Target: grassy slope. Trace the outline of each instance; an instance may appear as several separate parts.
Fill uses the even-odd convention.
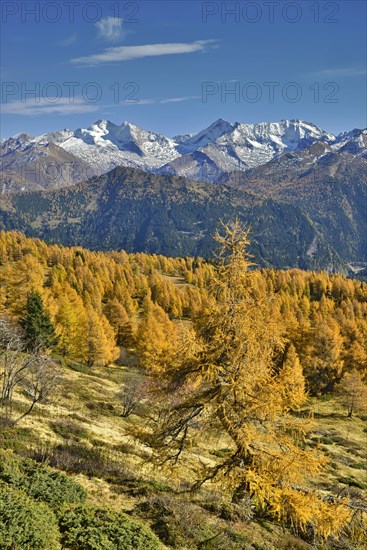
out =
[[[123,420],[120,415],[121,409],[116,395],[128,378],[141,376],[137,370],[117,365],[94,371],[88,375],[63,366],[63,381],[53,402],[42,406],[17,429],[0,434],[0,447],[10,447],[19,453],[48,459],[57,467],[65,469],[87,489],[89,503],[123,510],[153,527],[160,535],[169,548],[267,549],[271,550],[312,548],[304,542],[283,531],[267,519],[247,522],[232,509],[223,507],[223,500],[218,489],[208,487],[194,497],[174,493],[186,486],[185,481],[194,478],[190,468],[182,469],[176,477],[149,468],[149,451],[134,441],[128,434],[129,424],[137,421],[136,415]],[[331,457],[331,470],[324,478],[319,488],[328,492],[346,488],[366,494],[367,485],[365,455],[366,432],[365,423],[360,417],[348,419],[334,400],[310,400],[309,407],[314,411],[317,422],[316,433],[310,444],[319,444]],[[213,462],[230,443],[224,439],[206,439],[195,441],[191,452],[199,453],[204,461]],[[19,405],[26,398],[18,394]],[[206,544],[198,545],[210,539]]]

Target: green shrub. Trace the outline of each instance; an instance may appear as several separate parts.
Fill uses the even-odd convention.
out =
[[[14,485],[18,485],[23,477],[23,473],[20,465],[21,461],[10,451],[0,449],[0,481]]]
[[[62,541],[64,545],[72,550],[159,550],[161,546],[157,537],[146,528],[136,523],[123,513],[100,508],[95,508],[88,506],[80,506],[74,509],[66,511],[60,519],[60,528],[62,535]]]
[[[26,452],[30,445],[34,445],[37,441],[37,437],[30,429],[22,427],[15,426],[11,427],[4,427],[0,425],[0,447],[3,449],[11,449],[18,453]]]
[[[359,482],[353,478],[349,477],[339,477],[338,480],[340,483],[348,485],[352,487],[356,487],[362,489],[366,488],[364,484]]]
[[[50,507],[57,510],[64,504],[74,503],[78,504],[85,501],[86,492],[82,487],[65,474],[55,471],[42,465],[29,464],[25,469],[25,475],[22,482],[24,489],[28,495],[36,500],[42,501],[48,503]]]
[[[78,484],[69,477],[62,473],[56,471],[43,464],[40,465],[29,459],[21,460],[11,453],[0,451],[0,480],[16,488],[22,489],[28,496],[38,501],[42,501],[46,503],[56,511],[64,504],[76,503],[77,504],[84,502],[85,498],[85,490]]]
[[[219,458],[224,458],[228,456],[232,451],[232,449],[228,448],[224,448],[222,449],[214,450],[210,452],[210,454]]]
[[[90,369],[89,367],[85,365],[71,360],[67,358],[65,358],[65,362],[66,366],[75,371],[84,374],[90,374]]]
[[[59,540],[60,536],[55,516],[49,507],[44,504],[33,501],[22,491],[13,488],[8,485],[0,484],[0,550],[12,550],[18,548],[24,550],[56,550],[60,548]]]

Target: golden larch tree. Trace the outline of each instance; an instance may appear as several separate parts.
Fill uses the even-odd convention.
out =
[[[221,247],[218,267],[213,273],[210,289],[211,300],[185,339],[184,343],[163,369],[157,369],[155,396],[158,413],[139,434],[142,441],[151,446],[157,463],[174,465],[184,458],[193,436],[208,438],[208,433],[225,433],[231,441],[232,451],[214,466],[203,465],[198,456],[196,481],[192,488],[197,490],[207,481],[218,483],[239,503],[249,494],[258,508],[265,509],[278,520],[304,531],[311,527],[322,536],[337,535],[351,516],[344,502],[325,502],[311,487],[311,482],[323,468],[326,461],[317,451],[307,449],[304,439],[309,428],[308,421],[292,413],[305,399],[302,371],[293,346],[284,355],[285,341],[282,332],[282,323],[274,304],[273,296],[266,292],[260,296],[257,280],[262,275],[257,271],[251,271],[247,251],[249,242],[248,232],[237,222],[230,226],[224,226],[224,235],[217,234],[216,238]]]
[[[362,380],[360,373],[355,368],[350,372],[346,372],[341,381],[336,387],[336,392],[339,396],[342,406],[346,408],[348,417],[352,417],[355,412],[367,412],[367,385]]]

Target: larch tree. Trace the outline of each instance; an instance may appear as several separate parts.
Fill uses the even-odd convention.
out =
[[[350,372],[346,372],[341,381],[336,387],[336,392],[339,396],[340,401],[342,405],[347,411],[348,418],[351,418],[355,412],[367,412],[367,385],[362,380],[360,373],[355,368]]]
[[[283,405],[285,410],[296,409],[305,402],[305,381],[301,364],[297,355],[294,345],[290,344],[286,352],[282,366],[279,374],[280,390],[282,393],[282,397]]]
[[[313,326],[310,332],[310,346],[307,355],[303,355],[303,364],[308,383],[309,390],[312,395],[316,395],[329,392],[333,390],[334,386],[341,378],[343,369],[343,337],[340,332],[340,329],[336,321],[330,316],[324,317],[319,312],[314,315],[312,320]]]
[[[42,287],[44,280],[44,268],[39,259],[28,253],[24,258],[6,266],[6,268],[1,274],[1,285],[5,294],[5,306],[13,316],[20,316],[24,311],[25,304],[27,295],[31,294],[34,290]]]
[[[157,303],[153,303],[148,295],[144,300],[143,307],[144,311],[138,328],[136,340],[142,364],[149,370],[158,372],[167,367],[176,351],[180,341],[178,329],[174,322],[170,320],[168,315]]]
[[[87,352],[87,348],[85,340],[85,336],[87,324],[87,318],[85,309],[82,300],[75,290],[67,286],[67,293],[60,296],[58,300],[59,307],[55,317],[56,326],[59,335],[58,350],[61,354],[66,356],[75,361],[83,362]]]
[[[119,349],[116,347],[114,330],[113,329],[104,315],[100,315],[90,306],[86,308],[87,314],[87,320],[85,340],[87,350],[85,359],[88,366],[104,366],[111,363],[119,357]]]
[[[125,347],[132,347],[135,342],[134,338],[135,328],[135,319],[129,317],[125,308],[122,304],[120,304],[116,298],[108,301],[104,308],[104,312],[108,320],[114,329],[116,334],[116,342],[118,346]]]
[[[249,495],[258,508],[265,510],[283,523],[292,525],[300,530],[312,528],[324,537],[338,533],[349,519],[350,512],[343,502],[326,502],[310,487],[310,483],[324,467],[325,459],[315,450],[309,450],[305,445],[305,437],[309,429],[308,421],[291,413],[305,401],[304,384],[301,368],[293,347],[284,355],[285,343],[278,313],[269,294],[259,295],[256,279],[261,276],[259,272],[249,270],[250,262],[247,252],[248,232],[237,222],[224,226],[224,235],[217,234],[216,238],[221,247],[219,264],[213,275],[210,289],[211,301],[187,335],[183,345],[163,368],[152,364],[151,368],[156,384],[155,392],[156,414],[148,420],[145,429],[135,429],[141,440],[153,449],[156,463],[173,466],[183,460],[194,436],[224,433],[230,438],[232,451],[214,466],[204,465],[198,457],[197,478],[192,489],[197,490],[206,482],[219,483],[239,505]],[[154,364],[154,355],[149,358]]]

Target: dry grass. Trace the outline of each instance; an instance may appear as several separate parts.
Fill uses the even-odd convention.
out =
[[[205,464],[215,464],[231,445],[227,437],[202,433],[196,436],[192,448],[185,452],[187,464],[174,474],[163,473],[152,467],[149,461],[149,451],[128,434],[132,422],[138,423],[143,421],[135,416],[125,419],[121,417],[117,395],[125,380],[142,376],[138,370],[115,365],[104,369],[95,369],[89,374],[79,373],[63,365],[62,370],[63,381],[53,402],[41,406],[22,423],[22,428],[27,434],[27,445],[51,447],[55,446],[76,445],[104,453],[110,466],[93,472],[92,476],[81,469],[78,473],[66,469],[88,492],[88,501],[94,505],[103,506],[135,514],[141,502],[158,495],[174,495],[175,489],[181,489],[194,480],[193,464],[198,455]],[[335,493],[343,489],[367,496],[366,461],[366,445],[367,441],[366,422],[358,417],[349,419],[334,399],[312,400],[308,403],[315,416],[315,433],[310,440],[310,445],[316,445],[330,456],[330,469],[320,480],[317,487],[324,493]],[[201,513],[209,528],[215,521],[223,532],[230,528],[247,542],[238,543],[237,549],[278,550],[303,550],[311,547],[304,542],[282,531],[280,527],[270,522],[226,520],[221,519],[210,511],[201,508]],[[215,486],[208,486],[203,490],[209,494],[218,494]],[[210,548],[219,548],[225,539],[218,537],[218,547],[213,544]],[[19,401],[25,400],[24,396],[18,395]],[[33,435],[30,439],[27,429]],[[195,525],[195,511],[192,520]],[[182,550],[188,546],[179,546]]]

